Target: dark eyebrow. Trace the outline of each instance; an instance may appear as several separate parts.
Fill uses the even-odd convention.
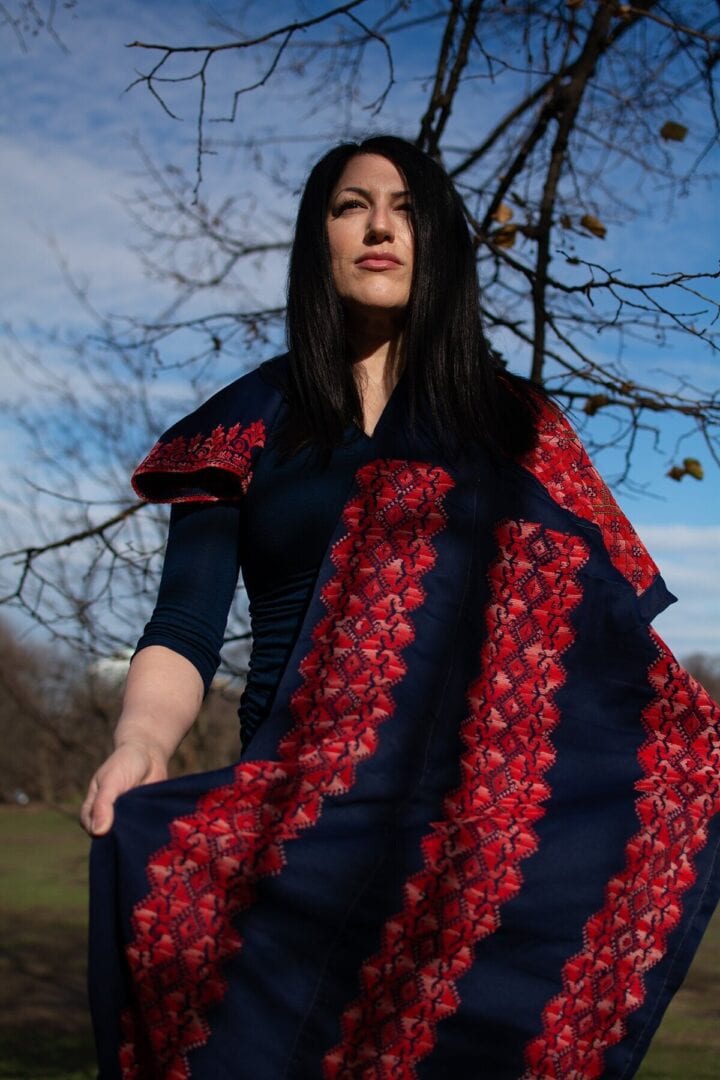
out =
[[[371,192],[360,187],[348,186],[348,187],[341,189],[337,193],[335,197],[339,196],[343,192],[353,192],[361,195],[368,199],[371,198]],[[410,195],[410,193],[407,189],[402,191],[392,192],[390,197],[395,198],[406,197]]]

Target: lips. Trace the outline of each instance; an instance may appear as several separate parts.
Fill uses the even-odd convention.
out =
[[[400,259],[396,256],[390,253],[384,253],[376,252],[371,254],[366,254],[355,260],[356,264],[364,269],[375,270],[382,270],[393,269],[403,265]]]

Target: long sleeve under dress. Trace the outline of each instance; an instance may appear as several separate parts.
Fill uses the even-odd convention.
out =
[[[246,497],[239,503],[173,505],[159,594],[153,615],[137,645],[138,650],[150,645],[162,645],[184,656],[198,669],[207,692],[218,666],[223,637],[240,570],[248,596],[252,638],[249,671],[239,710],[242,746],[246,746],[268,712],[307,607],[322,560],[356,471],[366,458],[371,438],[352,425],[325,469],[303,452],[282,465],[269,450]]]

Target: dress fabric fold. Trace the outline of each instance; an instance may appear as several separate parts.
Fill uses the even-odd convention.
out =
[[[328,467],[303,484],[276,456],[272,437],[286,409],[281,390],[286,357],[277,357],[237,380],[168,431],[136,470],[133,485],[144,499],[177,503],[241,502],[249,536],[267,532],[275,567],[304,533],[315,538],[317,574],[289,559],[275,593],[266,591],[258,547],[241,550],[242,569],[262,634],[273,632],[273,600],[286,644],[269,693],[267,663],[258,657],[267,707],[234,765],[139,788],[119,798],[112,832],[93,842],[91,870],[90,993],[101,1080],[477,1080],[630,1078],[637,1069],[666,1007],[686,972],[720,892],[720,714],[708,695],[677,663],[649,623],[674,598],[558,408],[543,406],[538,447],[524,460],[500,462],[478,452],[450,461],[408,420],[407,387],[401,378],[372,436],[348,437]],[[276,512],[282,491],[295,492],[290,522]]]

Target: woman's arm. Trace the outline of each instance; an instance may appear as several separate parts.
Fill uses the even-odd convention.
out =
[[[237,504],[173,506],[161,582],[156,606],[130,666],[122,710],[115,734],[115,750],[93,776],[81,814],[82,824],[92,836],[105,834],[113,822],[113,805],[117,796],[137,785],[166,779],[168,762],[195,719],[217,667],[229,609],[235,591],[239,569],[240,510]]]
[[[134,657],[129,670],[122,711],[114,736],[115,750],[93,776],[81,813],[82,824],[91,835],[101,835],[109,831],[113,821],[113,808],[115,800],[119,795],[138,785],[166,779],[168,762],[197,716],[203,697],[203,681],[196,667],[181,655],[163,646],[154,645],[143,649]]]

